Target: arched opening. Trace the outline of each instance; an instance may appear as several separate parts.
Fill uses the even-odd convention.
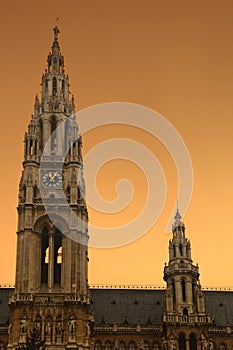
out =
[[[156,341],[153,345],[153,350],[159,350],[159,345]]]
[[[49,255],[49,231],[47,227],[44,227],[42,231],[41,242],[41,283],[48,283],[48,273]]]
[[[105,344],[105,350],[111,350],[112,349],[111,344],[108,340]]]
[[[101,344],[98,340],[95,344],[94,349],[97,350],[101,350]]]
[[[186,282],[184,278],[181,280],[182,297],[182,300],[185,301],[186,301]]]
[[[56,96],[57,92],[57,81],[56,77],[53,77],[52,84],[52,96]]]
[[[183,314],[184,316],[188,316],[188,309],[186,308],[183,309]]]
[[[54,238],[54,283],[56,284],[60,284],[61,282],[61,273],[62,255],[62,236],[61,232],[56,229],[55,231]]]
[[[193,332],[192,334],[190,334],[189,344],[190,350],[197,350],[197,343],[196,336]]]
[[[54,116],[52,116],[51,121],[51,151],[56,151],[57,141],[57,135],[56,131],[57,125],[56,117]]]
[[[129,345],[129,350],[135,350],[136,348],[135,343],[134,342],[130,342]]]
[[[144,342],[144,350],[149,350],[149,344],[146,342]]]
[[[219,347],[219,350],[226,350],[226,348],[225,344],[221,343]]]
[[[179,336],[179,350],[186,350],[186,341],[184,333],[181,333]]]
[[[125,343],[121,341],[120,344],[119,349],[121,350],[125,350],[126,348]]]

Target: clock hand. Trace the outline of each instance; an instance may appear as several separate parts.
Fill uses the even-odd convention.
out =
[[[56,176],[57,176],[58,172],[58,170],[51,178],[50,176],[50,181],[53,181]]]

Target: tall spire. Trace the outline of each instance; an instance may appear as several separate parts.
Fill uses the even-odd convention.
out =
[[[182,217],[179,211],[178,204],[178,200],[177,202],[177,209],[175,217],[174,216],[175,221],[172,227],[172,231],[173,231],[182,223],[181,221]]]

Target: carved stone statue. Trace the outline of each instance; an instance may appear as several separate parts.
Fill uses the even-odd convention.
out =
[[[176,350],[176,342],[174,338],[171,338],[169,341],[169,346],[170,350]]]
[[[88,337],[89,338],[91,333],[89,320],[87,323],[86,321],[86,337]]]
[[[168,344],[166,339],[164,338],[162,342],[162,349],[164,350],[168,350]]]
[[[27,333],[28,327],[28,321],[27,321],[25,316],[21,319],[20,324],[20,333],[23,334]]]
[[[139,350],[144,350],[145,348],[145,344],[143,339],[139,341]]]
[[[60,336],[63,335],[63,326],[61,321],[58,321],[56,327],[56,334]]]
[[[209,347],[209,342],[202,333],[201,338],[201,346],[202,350],[210,350]]]
[[[51,324],[51,322],[49,321],[47,321],[45,329],[45,332],[46,336],[51,336],[52,329]]]
[[[76,332],[76,323],[77,323],[73,316],[72,315],[68,324],[69,333],[74,335]]]
[[[120,347],[119,340],[117,339],[114,340],[113,349],[115,350],[119,350]]]

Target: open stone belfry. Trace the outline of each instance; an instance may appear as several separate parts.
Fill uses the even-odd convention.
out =
[[[64,69],[64,58],[61,54],[58,40],[59,28],[54,27],[54,38],[47,62],[47,68],[42,76],[42,96],[35,99],[34,112],[25,135],[23,169],[19,187],[16,273],[15,287],[0,286],[0,350],[5,349],[12,350],[27,349],[27,342],[33,331],[48,350],[82,349],[101,350],[233,350],[233,292],[229,290],[203,290],[200,285],[198,265],[192,263],[191,244],[186,235],[186,229],[178,209],[172,229],[172,237],[169,243],[169,260],[164,269],[164,279],[167,286],[163,288],[131,286],[97,286],[88,288],[88,216],[85,198],[85,185],[83,171],[82,148],[82,140],[75,117],[74,97],[69,93],[69,78]]]

